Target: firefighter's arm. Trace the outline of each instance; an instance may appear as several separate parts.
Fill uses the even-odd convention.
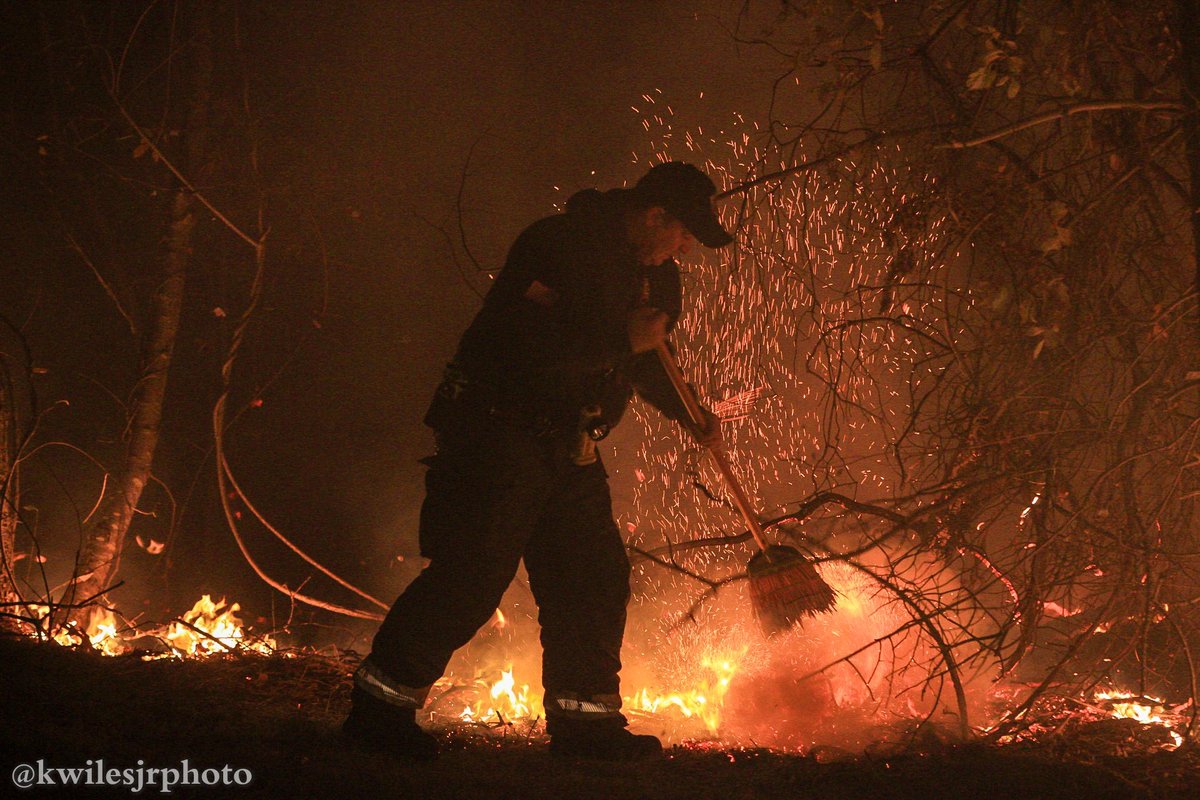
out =
[[[577,246],[572,240],[570,230],[561,218],[550,218],[532,227],[520,236],[510,252],[506,266],[513,276],[521,276],[514,287],[526,342],[527,357],[535,360],[545,367],[570,370],[594,368],[598,364],[615,361],[633,352],[624,321],[614,320],[604,299],[593,296],[586,269],[572,255]]]
[[[627,323],[627,330],[632,353],[639,354],[650,352],[656,349],[661,342],[665,341],[670,320],[666,313],[656,308],[647,306],[635,309],[630,313]]]
[[[630,374],[635,389],[639,395],[666,416],[684,426],[698,443],[707,447],[720,447],[723,443],[720,419],[701,406],[706,422],[702,429],[692,424],[685,406],[673,386],[654,350],[661,341],[665,341],[682,311],[682,288],[678,266],[673,259],[651,269],[649,309],[640,309],[639,312],[665,324],[662,329],[663,335],[658,335],[659,329],[655,328],[653,337],[647,337],[642,343],[650,345],[644,350],[635,344]],[[631,342],[635,341],[634,325],[631,319]],[[674,353],[674,349],[668,341],[667,346]]]
[[[666,416],[682,425],[692,436],[698,444],[708,448],[722,448],[724,442],[720,419],[706,408],[701,407],[705,419],[703,429],[692,423],[686,408],[667,375],[656,353],[651,350],[635,354],[631,365],[630,374],[635,389],[640,396]]]

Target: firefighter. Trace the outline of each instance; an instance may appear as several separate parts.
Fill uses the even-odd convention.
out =
[[[710,412],[704,430],[692,426],[654,351],[663,342],[682,311],[680,277],[675,261],[697,243],[717,249],[733,241],[713,212],[713,182],[692,164],[670,162],[654,166],[632,189],[584,190],[570,197],[564,213],[537,221],[520,234],[436,391],[424,421],[436,434],[436,453],[429,459],[419,532],[421,554],[430,561],[392,606],[355,678],[346,734],[419,760],[436,757],[437,741],[416,723],[415,714],[452,656],[491,618],[523,558],[539,611],[547,730],[552,754],[619,760],[661,753],[657,738],[631,734],[621,711],[618,677],[631,569],[612,512],[607,477],[595,445],[620,419],[634,391],[671,419],[681,422],[701,444],[720,446],[720,424]]]

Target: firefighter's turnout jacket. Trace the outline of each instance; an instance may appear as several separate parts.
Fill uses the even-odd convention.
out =
[[[427,421],[435,430],[447,423],[440,397],[458,398],[464,393],[496,410],[555,433],[575,430],[582,410],[599,406],[598,425],[611,428],[619,421],[634,391],[675,421],[687,416],[654,352],[632,354],[626,327],[631,310],[648,305],[668,314],[670,330],[681,312],[680,274],[673,259],[652,267],[639,266],[623,232],[626,190],[598,191],[590,188],[571,196],[565,212],[533,223],[517,238],[482,308],[464,335]]]

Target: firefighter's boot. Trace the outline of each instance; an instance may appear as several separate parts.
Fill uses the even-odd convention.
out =
[[[608,761],[626,761],[635,760],[661,755],[662,744],[655,736],[634,734],[626,728],[626,722],[623,716],[592,721],[553,719],[547,720],[547,731],[550,736],[550,751],[554,756],[584,758]]]
[[[344,734],[353,739],[374,748],[417,761],[430,761],[436,759],[438,754],[438,743],[435,737],[422,729],[415,720],[416,709],[398,707],[372,696],[356,685],[352,691],[352,708],[342,727]]]

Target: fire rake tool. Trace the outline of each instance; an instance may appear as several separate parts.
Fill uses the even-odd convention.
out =
[[[717,466],[752,537],[759,550],[750,560],[747,568],[753,609],[761,627],[767,636],[777,635],[802,622],[804,617],[832,610],[835,604],[835,591],[823,580],[813,564],[796,548],[784,545],[767,545],[760,521],[723,452],[715,448],[709,448],[709,452]],[[659,343],[657,353],[667,375],[685,407],[691,422],[697,430],[703,430],[706,424],[705,414],[666,344]]]

